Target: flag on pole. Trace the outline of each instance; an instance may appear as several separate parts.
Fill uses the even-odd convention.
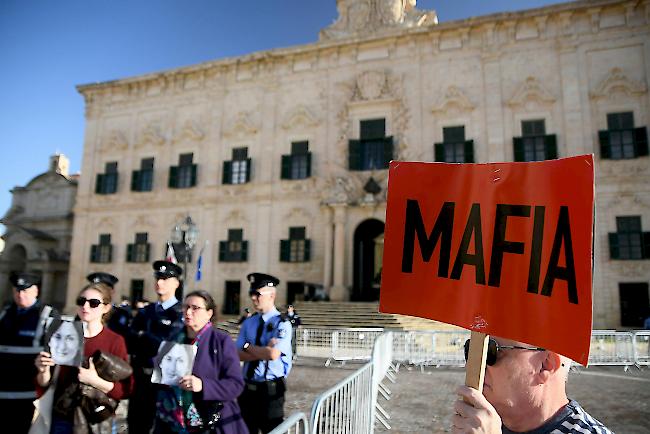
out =
[[[201,281],[202,275],[202,268],[203,256],[205,248],[208,243],[208,241],[206,240],[203,247],[201,248],[197,262],[197,264],[195,280],[197,282]]]
[[[172,263],[177,264],[177,260],[172,244],[168,240],[168,247],[166,256],[165,260]]]

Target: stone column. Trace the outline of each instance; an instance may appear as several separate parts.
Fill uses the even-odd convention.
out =
[[[330,297],[332,301],[347,301],[346,289],[344,285],[345,246],[345,228],[346,204],[338,204],[333,205],[334,211],[334,248],[333,252],[334,258],[334,271],[333,276],[334,278],[333,285],[330,291]]]
[[[329,292],[332,282],[332,250],[333,238],[332,215],[332,211],[330,207],[327,206],[324,208],[325,212],[325,223],[324,246],[324,258],[323,281],[324,289]]]

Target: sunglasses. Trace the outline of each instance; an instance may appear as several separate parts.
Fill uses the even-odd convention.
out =
[[[107,304],[98,299],[88,299],[81,296],[77,298],[76,303],[77,306],[82,307],[88,302],[89,306],[92,308],[96,308],[100,305],[103,304]]]
[[[486,363],[488,366],[492,366],[496,364],[497,360],[498,352],[502,350],[511,349],[525,350],[534,351],[546,351],[546,349],[539,347],[527,347],[519,346],[499,345],[495,339],[489,338],[488,342],[488,346],[486,359]],[[469,353],[470,339],[468,339],[464,345],[464,353],[465,361],[467,362]]]

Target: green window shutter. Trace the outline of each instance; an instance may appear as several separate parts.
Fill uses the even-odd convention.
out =
[[[170,166],[168,183],[168,187],[171,188],[177,188],[178,180],[178,175],[177,177],[178,171],[178,167],[176,166]]]
[[[96,180],[95,193],[98,194],[102,194],[103,192],[103,183],[104,175],[102,174],[97,174],[96,176]]]
[[[291,164],[292,160],[291,155],[282,155],[281,158],[281,179],[291,179]]]
[[[474,145],[473,140],[468,140],[463,143],[465,144],[464,145],[465,163],[473,163],[475,162],[474,157]]]
[[[114,181],[112,185],[111,184],[111,189],[110,193],[113,194],[117,192],[118,185],[119,179],[119,173],[115,173],[111,175],[114,177]]]
[[[241,261],[244,262],[248,261],[248,241],[242,241]]]
[[[222,184],[226,185],[227,184],[232,184],[232,161],[224,161],[223,163],[222,180]]]
[[[608,129],[599,131],[600,153],[601,159],[610,159],[611,157],[610,136]]]
[[[246,182],[250,182],[252,169],[252,162],[251,158],[247,158],[246,161]]]
[[[219,244],[219,260],[220,262],[224,262],[226,261],[227,241],[220,241]]]
[[[311,251],[311,245],[310,247],[311,240],[309,239],[305,239],[304,244],[304,261],[306,262],[310,261],[311,257],[310,253]]]
[[[525,158],[524,155],[524,148],[523,141],[522,137],[514,137],[513,139],[514,153],[514,161],[517,162],[523,162]]]
[[[97,255],[98,250],[98,246],[96,245],[91,245],[90,256],[90,262],[92,263],[96,263],[98,254]]]
[[[191,177],[190,186],[192,187],[196,186],[197,182],[197,164],[192,164],[191,167]]]
[[[394,137],[391,136],[384,138],[383,147],[383,152],[384,162],[383,168],[388,168],[389,166],[390,161],[394,159],[393,148],[393,138]]]
[[[311,152],[308,152],[306,158],[307,156],[307,160],[306,162],[307,166],[306,171],[306,176],[307,178],[311,177],[311,159],[312,155]]]
[[[650,259],[650,232],[644,232],[642,233],[643,253],[642,258],[645,259]]]
[[[108,263],[112,262],[113,251],[113,247],[114,246],[110,245],[108,247]]]
[[[151,243],[147,243],[146,246],[145,261],[149,263],[150,257]]]
[[[290,240],[280,240],[280,261],[283,262],[290,262]]]
[[[444,143],[435,143],[434,146],[434,161],[439,162],[444,162],[445,160]]]
[[[618,259],[620,258],[619,247],[618,238],[618,234],[616,233],[609,233],[608,235],[609,241],[610,259]]]
[[[134,262],[134,245],[132,244],[127,244],[126,257],[126,262]]]
[[[550,135],[546,135],[544,138],[545,144],[545,152],[547,160],[552,159],[558,159],[557,144],[557,139],[555,134]]]
[[[133,172],[132,170],[131,187],[131,191],[140,191],[139,185],[140,183],[140,172],[136,170],[134,170]]]
[[[349,170],[361,170],[361,142],[358,140],[349,140],[348,150],[349,152]]]
[[[634,128],[634,133],[636,152],[636,156],[645,156],[649,154],[648,145],[647,128],[645,127]]]

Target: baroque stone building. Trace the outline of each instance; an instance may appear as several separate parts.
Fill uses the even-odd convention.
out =
[[[78,86],[86,102],[86,129],[81,179],[76,202],[69,294],[79,287],[89,270],[107,270],[120,276],[122,293],[154,297],[149,262],[164,256],[171,229],[189,214],[201,230],[194,257],[205,243],[202,281],[188,284],[209,289],[228,313],[239,310],[239,300],[247,298],[246,273],[263,270],[281,278],[280,303],[300,297],[305,283],[320,284],[333,300],[367,300],[377,298],[384,223],[388,160],[471,162],[526,161],[593,153],[597,161],[597,223],[595,237],[594,327],[636,326],[648,307],[650,202],[650,170],[646,127],[649,119],[648,72],[650,65],[650,2],[646,0],[596,0],[571,2],[536,9],[471,18],[439,24],[435,12],[418,10],[412,0],[337,0],[339,18],[312,44],[268,51],[110,82]]]
[[[11,300],[11,286],[8,279],[11,271],[30,271],[41,275],[41,288],[40,299],[59,308],[65,305],[73,221],[73,210],[77,187],[78,175],[68,175],[69,161],[64,155],[58,154],[51,157],[48,171],[35,177],[24,187],[15,186],[12,192],[12,203],[10,208],[0,221],[6,228],[6,232],[2,237],[6,243],[5,248],[0,257],[0,293],[2,301]]]

